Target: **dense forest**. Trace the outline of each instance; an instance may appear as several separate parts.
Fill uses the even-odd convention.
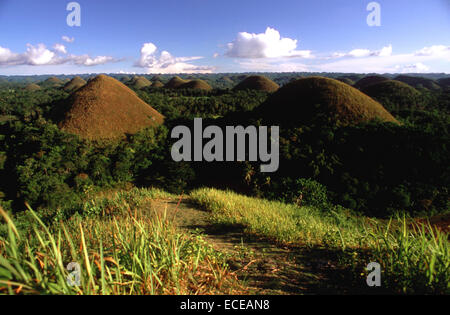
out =
[[[137,89],[123,76],[115,76],[134,90],[141,99],[165,116],[165,124],[159,127],[146,129],[119,141],[88,141],[60,130],[57,125],[61,109],[71,96],[62,86],[49,84],[46,77],[0,77],[0,202],[4,208],[18,212],[25,210],[25,201],[36,209],[54,209],[50,216],[63,212],[71,213],[89,191],[131,183],[137,186],[154,186],[178,193],[204,186],[225,188],[264,198],[295,202],[301,196],[305,202],[339,206],[372,216],[385,217],[396,212],[426,215],[449,212],[450,206],[449,191],[450,183],[450,141],[448,128],[450,120],[450,88],[444,84],[436,88],[427,88],[422,85],[399,91],[397,86],[381,87],[362,90],[384,106],[401,124],[374,121],[350,125],[331,124],[327,120],[291,122],[280,124],[280,170],[272,175],[258,172],[259,163],[174,163],[169,153],[174,140],[170,138],[170,130],[180,124],[189,126],[195,117],[203,118],[206,125],[270,125],[272,118],[259,109],[270,97],[272,93],[252,90],[233,90],[234,86],[246,78],[248,74],[222,74],[217,75],[185,76],[187,80],[202,79],[212,86],[213,90],[172,89],[149,86]],[[265,74],[281,86],[310,74]],[[357,82],[363,75],[327,74],[348,83]],[[167,83],[170,78],[166,76],[146,76],[149,81]],[[427,79],[437,83],[444,75],[428,75]],[[39,84],[39,89],[27,88],[31,83]],[[393,81],[397,76],[391,75],[387,79]]]

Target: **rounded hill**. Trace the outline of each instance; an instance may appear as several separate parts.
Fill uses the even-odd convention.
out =
[[[212,89],[212,87],[206,82],[202,80],[198,79],[196,79],[183,84],[178,88],[187,89],[194,89],[207,91],[211,91]]]
[[[132,79],[128,76],[127,75],[120,77],[120,81],[124,83],[126,83],[130,81]]]
[[[368,76],[361,79],[354,84],[354,87],[361,90],[362,89],[363,89],[370,85],[386,81],[390,80],[389,79],[389,78],[382,76],[375,75],[373,76]]]
[[[344,77],[337,78],[337,80],[341,82],[342,82],[351,86],[352,86],[356,83],[354,81],[348,78]]]
[[[41,90],[41,87],[39,85],[32,83],[30,84],[28,84],[25,88],[26,91],[32,91],[30,92]]]
[[[183,79],[178,76],[176,76],[171,79],[170,80],[165,86],[165,88],[173,89],[177,89],[178,88],[184,84],[188,83],[189,81]]]
[[[450,77],[446,78],[443,78],[438,80],[439,85],[443,88],[449,88],[450,86]]]
[[[130,82],[128,82],[129,85],[136,89],[141,89],[152,85],[152,84],[147,78],[140,76],[134,76]]]
[[[50,87],[54,87],[59,86],[63,84],[63,81],[56,77],[50,77],[41,83],[41,86]]]
[[[157,80],[158,81],[154,81],[152,85],[152,87],[159,88],[163,88],[164,86],[164,85],[161,81]]]
[[[407,84],[415,88],[424,88],[432,90],[439,90],[440,88],[439,84],[435,81],[431,79],[420,77],[411,76],[403,75],[399,75],[401,76],[397,76],[394,80],[402,82]]]
[[[250,76],[246,78],[235,87],[234,90],[256,90],[268,92],[274,92],[278,90],[280,88],[278,84],[264,76]]]
[[[59,127],[66,132],[76,134],[85,139],[92,140],[114,139],[123,137],[127,134],[133,134],[147,127],[159,125],[163,123],[164,117],[154,109],[139,98],[136,93],[117,80],[105,75],[99,75],[90,81],[83,87],[74,93],[70,97],[64,117],[59,123]]]
[[[280,123],[294,124],[299,125],[306,124],[311,126],[331,123],[337,125],[349,125],[376,120],[387,122],[399,123],[383,106],[358,90],[348,85],[337,80],[323,77],[310,77],[297,80],[286,85],[273,95],[257,109],[257,113],[265,120]]]
[[[78,76],[75,77],[67,83],[65,84],[63,88],[65,91],[70,93],[75,91],[86,85],[87,82],[85,80]]]
[[[421,95],[416,89],[405,83],[399,81],[393,80],[389,80],[367,86],[366,88],[362,89],[362,92],[375,99],[386,107],[390,110],[396,110],[414,107],[416,106]]]

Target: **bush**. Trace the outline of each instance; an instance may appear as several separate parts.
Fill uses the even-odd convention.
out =
[[[293,202],[299,204],[314,207],[323,210],[328,209],[331,205],[328,198],[328,193],[326,187],[321,184],[315,180],[302,178],[295,180],[288,178],[283,181],[282,196],[282,200],[289,202]]]

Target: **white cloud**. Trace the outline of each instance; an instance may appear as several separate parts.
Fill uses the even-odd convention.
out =
[[[254,59],[247,59],[249,60],[239,61],[238,63],[241,69],[251,72],[305,72],[310,71],[309,66],[301,63],[280,61],[280,60],[255,59]]]
[[[62,36],[62,40],[68,43],[72,43],[76,40],[75,39],[74,37],[71,38],[67,36]]]
[[[4,48],[0,46],[0,64],[9,65],[13,65],[17,63],[20,59],[20,57],[19,55],[12,52],[11,51],[10,49],[6,48]]]
[[[339,72],[363,72],[367,73],[371,72],[378,73],[409,73],[411,72],[420,73],[432,71],[441,71],[444,69],[432,69],[428,63],[435,62],[450,62],[450,46],[438,45],[427,47],[411,53],[396,54],[392,54],[392,44],[378,51],[373,51],[369,53],[357,53],[352,56],[348,53],[344,55],[347,57],[355,57],[357,54],[359,58],[346,58],[326,63],[315,65],[315,69],[320,71]],[[336,54],[334,57],[338,57]]]
[[[72,64],[84,66],[93,66],[117,61],[115,58],[106,56],[91,57],[88,55],[83,55],[79,56],[75,55],[68,55],[63,57],[59,56],[56,52],[66,55],[67,54],[67,50],[64,45],[56,44],[53,47],[54,51],[49,50],[44,44],[39,44],[35,46],[27,44],[26,52],[22,53],[13,53],[10,49],[6,48],[0,47],[0,66],[18,66],[22,65],[41,66],[47,65]]]
[[[231,43],[227,45],[228,50],[225,55],[234,58],[246,58],[250,59],[265,58],[280,58],[287,57],[314,58],[310,50],[296,50],[298,41],[290,38],[282,38],[279,32],[272,28],[268,27],[264,33],[258,34],[243,32],[238,33],[237,38]]]
[[[401,73],[422,73],[427,72],[431,69],[430,68],[422,63],[419,62],[419,63],[412,64],[400,66],[396,66],[396,69],[398,69],[398,72]]]
[[[108,63],[118,61],[114,58],[109,56],[98,56],[93,58],[88,55],[84,55],[78,56],[72,55],[67,59],[77,65],[87,66],[91,66],[102,65]]]
[[[450,55],[450,46],[438,45],[433,45],[435,46],[426,47],[420,50],[415,52],[416,57],[417,56],[424,56],[445,57],[445,56],[449,57]]]
[[[374,56],[384,57],[389,56],[391,56],[393,51],[392,46],[393,45],[389,45],[389,46],[384,47],[380,50],[372,51],[368,49],[355,49],[347,53],[345,53],[337,52],[332,54],[331,58],[342,58],[346,57],[359,58]]]
[[[162,51],[158,56],[158,48],[152,43],[145,43],[142,47],[140,53],[140,59],[135,64],[136,67],[147,68],[147,73],[162,73],[160,74],[169,73],[212,73],[215,67],[193,65],[188,62],[201,59],[204,57],[174,57],[167,51]]]
[[[54,45],[53,48],[55,51],[63,54],[67,54],[67,50],[65,46],[61,44],[58,44],[58,43]]]

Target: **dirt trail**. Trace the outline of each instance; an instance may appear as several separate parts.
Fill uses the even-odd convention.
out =
[[[284,248],[271,243],[263,239],[252,238],[245,234],[242,226],[219,228],[210,223],[210,213],[197,208],[186,198],[178,205],[178,200],[159,200],[151,202],[154,208],[167,212],[168,217],[173,219],[177,227],[193,232],[201,232],[205,240],[217,250],[231,255],[228,263],[232,270],[237,272],[239,278],[249,289],[251,294],[277,294],[281,295],[322,294],[361,294],[364,287],[348,283],[349,271],[338,267],[336,263],[336,253],[331,252],[324,249]]]

